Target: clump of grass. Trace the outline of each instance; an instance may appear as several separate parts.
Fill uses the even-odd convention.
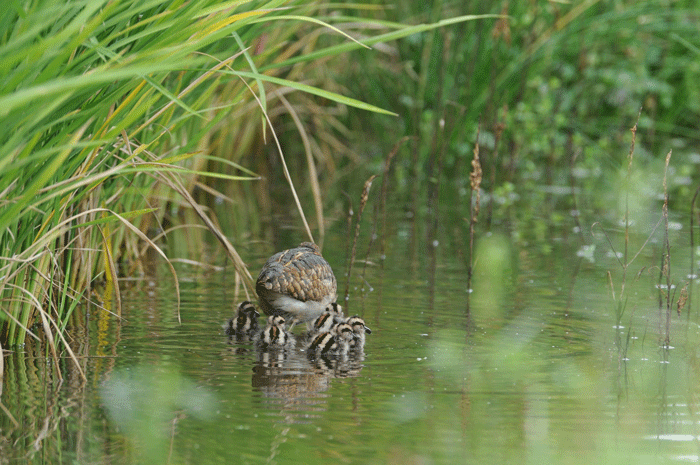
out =
[[[637,123],[631,128],[632,138],[627,158],[627,167],[624,186],[625,195],[624,224],[624,242],[622,260],[620,258],[612,242],[605,229],[597,222],[592,225],[593,228],[599,225],[613,254],[617,259],[622,271],[622,275],[619,294],[616,294],[615,287],[611,271],[607,271],[607,275],[615,307],[615,344],[618,350],[618,369],[622,369],[622,363],[626,356],[631,334],[631,324],[629,325],[627,337],[625,346],[623,348],[620,331],[623,315],[626,309],[627,297],[625,293],[625,289],[627,282],[627,272],[631,263],[645,246],[643,245],[634,257],[628,261],[629,233],[630,228],[629,209],[629,200],[632,168],[632,164],[636,140]]]
[[[633,158],[636,140],[636,135],[638,122],[631,128],[632,138],[627,159],[627,168],[625,180],[624,242],[624,249],[622,262],[618,257],[618,261],[622,269],[622,277],[619,295],[619,299],[615,299],[615,292],[611,273],[608,270],[608,276],[614,301],[616,300],[615,310],[615,339],[618,350],[618,369],[622,368],[622,363],[627,357],[632,328],[631,322],[628,328],[626,342],[624,348],[622,344],[620,332],[623,315],[625,311],[627,299],[625,292],[626,281],[628,268],[632,261],[628,259],[629,235],[630,222],[629,215],[629,206],[630,184]],[[607,239],[616,258],[618,256],[615,250],[606,234]],[[642,251],[643,246],[638,253]]]
[[[393,30],[359,42],[326,21],[334,19],[310,17],[322,3],[266,1],[221,3],[214,0],[188,2],[105,0],[65,3],[33,1],[23,3],[23,10],[8,10],[0,27],[0,62],[5,73],[0,81],[0,113],[5,123],[0,130],[0,190],[3,208],[0,214],[0,296],[4,304],[0,313],[0,341],[9,345],[20,343],[28,336],[39,339],[34,323],[39,320],[56,358],[65,342],[62,337],[80,300],[88,298],[98,304],[116,299],[116,308],[106,304],[100,307],[120,315],[118,277],[145,269],[139,258],[145,244],[159,253],[175,277],[175,268],[158,245],[172,217],[170,209],[190,209],[223,246],[245,293],[252,292],[252,279],[240,255],[218,226],[214,211],[201,205],[193,193],[196,187],[218,196],[208,178],[232,185],[259,179],[257,174],[228,159],[220,148],[233,145],[243,152],[257,142],[244,137],[250,123],[262,127],[264,139],[273,124],[268,104],[272,95],[284,103],[284,94],[294,90],[346,106],[387,113],[375,106],[298,81],[302,65],[376,43],[477,18],[468,16],[408,27],[392,25]],[[310,49],[318,42],[297,40],[291,24],[309,24],[321,31],[342,32],[345,42]],[[236,127],[243,144],[228,144],[225,128]],[[319,186],[313,188],[319,229],[323,224]],[[214,173],[209,166],[224,166],[233,173]],[[311,177],[315,179],[313,160],[306,149]],[[289,8],[297,8],[301,15],[287,15]],[[278,92],[268,92],[265,86],[277,86]],[[286,160],[278,142],[280,160]]]
[[[637,124],[631,129],[632,138],[627,159],[627,167],[624,186],[625,195],[624,204],[624,241],[623,252],[619,257],[605,229],[601,228],[608,244],[613,254],[617,259],[622,271],[619,292],[616,293],[612,273],[608,270],[608,278],[615,306],[615,341],[618,348],[618,364],[622,368],[622,362],[626,360],[632,333],[632,315],[628,326],[626,339],[624,345],[621,336],[622,321],[628,302],[627,288],[629,267],[637,258],[653,236],[658,227],[663,224],[664,236],[662,243],[661,260],[657,285],[658,292],[658,330],[659,344],[666,348],[670,346],[671,334],[672,303],[675,293],[671,275],[671,247],[669,237],[669,205],[668,172],[672,151],[669,151],[665,159],[664,172],[662,183],[663,191],[663,200],[660,218],[636,253],[631,258],[629,248],[631,223],[629,206],[630,198],[632,165],[635,147],[637,130]],[[676,311],[680,315],[682,310],[687,304],[689,298],[687,284],[681,290],[676,305]],[[642,267],[637,276],[638,277],[643,273],[646,267]],[[594,223],[593,227],[601,225]]]
[[[137,223],[142,217],[163,218],[156,208],[147,208],[152,187],[160,182],[183,194],[187,178],[199,175],[186,165],[195,155],[195,140],[173,140],[174,135],[206,130],[212,123],[201,115],[210,103],[204,97],[213,93],[219,83],[221,62],[195,53],[213,48],[210,44],[268,12],[260,9],[237,14],[232,8],[218,9],[207,3],[172,5],[129,1],[58,4],[30,3],[22,16],[17,13],[6,16],[0,58],[9,69],[0,85],[0,110],[6,122],[0,132],[0,187],[5,205],[0,217],[0,294],[5,302],[1,339],[10,345],[22,342],[26,334],[37,337],[30,329],[38,317],[55,358],[57,350],[53,334],[60,340],[75,306],[67,303],[89,296],[97,277],[119,296],[116,280],[119,266],[139,257],[132,253],[141,239],[163,254]],[[245,268],[239,257],[236,266],[241,273]],[[102,300],[112,299],[112,293],[100,296]],[[51,32],[45,39],[40,31]]]

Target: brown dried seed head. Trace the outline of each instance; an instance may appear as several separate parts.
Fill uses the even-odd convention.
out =
[[[678,315],[680,315],[687,302],[688,298],[688,284],[686,283],[682,289],[681,289],[679,298],[677,304],[677,311]]]

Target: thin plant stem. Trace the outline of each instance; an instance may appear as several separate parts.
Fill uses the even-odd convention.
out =
[[[687,301],[688,309],[687,319],[689,320],[692,307],[693,282],[695,282],[697,278],[697,269],[695,265],[695,250],[694,241],[695,207],[696,201],[700,192],[700,185],[696,190],[691,202],[689,223],[690,221],[690,269],[689,276],[690,284],[688,287]]]
[[[285,157],[282,148],[271,121],[267,112],[263,111],[263,114],[270,128],[273,138],[275,142],[280,159],[285,177],[289,185],[290,189],[302,221],[308,236],[311,242],[315,242],[309,226],[305,216],[293,182],[287,166]],[[242,77],[240,78],[252,93],[250,94],[254,97],[261,109],[263,108],[262,103],[256,94],[252,90],[248,84]]]
[[[667,173],[672,151],[669,151],[665,160],[665,168],[663,181],[664,199],[662,210],[664,222],[664,248],[662,270],[662,275],[665,276],[665,315],[666,319],[665,324],[665,333],[664,346],[668,348],[670,344],[671,302],[671,270],[670,272],[671,263],[669,235],[668,202]]]
[[[319,234],[319,241],[318,245],[322,248],[325,235],[325,229],[322,197],[316,168],[311,147],[311,142],[302,122],[297,113],[285,97],[280,93],[278,97],[292,118],[301,138],[303,144],[308,166],[310,183],[313,196],[316,213],[317,226]]]
[[[625,226],[624,235],[624,247],[622,263],[623,265],[623,272],[620,295],[620,300],[623,299],[625,290],[627,269],[629,264],[628,259],[629,235],[629,231],[630,227],[629,222],[629,202],[631,178],[631,170],[636,140],[636,135],[639,117],[641,113],[641,109],[637,121],[631,130],[632,134],[632,139],[629,153],[625,183],[625,205],[624,222]]]
[[[477,222],[480,208],[480,187],[483,175],[479,154],[479,139],[481,122],[477,129],[476,141],[473,153],[472,168],[470,175],[470,185],[471,189],[470,202],[469,233],[469,262],[467,276],[467,305],[466,307],[467,317],[470,313],[470,295],[472,291],[472,281],[474,262],[474,246],[475,226]]]
[[[351,251],[346,280],[346,286],[344,298],[344,304],[349,307],[349,292],[351,275],[356,253],[356,249],[360,231],[362,215],[368,199],[370,189],[373,181],[377,175],[373,175],[365,182],[360,201],[356,223],[355,234],[353,238]]]

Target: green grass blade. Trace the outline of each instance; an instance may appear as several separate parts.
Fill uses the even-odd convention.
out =
[[[300,62],[313,61],[330,56],[334,56],[366,46],[370,46],[374,44],[396,40],[415,34],[424,32],[464,22],[485,19],[494,19],[503,18],[503,15],[489,14],[482,15],[466,15],[442,20],[432,24],[422,24],[410,26],[403,26],[397,30],[375,36],[365,39],[360,42],[347,42],[333,46],[276,63],[260,67],[259,70],[262,72],[272,69],[286,67]]]
[[[289,87],[300,91],[319,96],[342,104],[377,113],[397,116],[397,114],[381,108],[358,100],[312,86],[262,74],[240,71],[234,71],[222,70],[221,73],[228,73],[243,77],[254,79],[258,79],[279,85]]]

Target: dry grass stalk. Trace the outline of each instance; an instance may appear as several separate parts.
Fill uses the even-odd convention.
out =
[[[351,273],[355,258],[357,243],[360,231],[362,215],[366,205],[373,180],[378,176],[373,174],[365,183],[361,196],[360,201],[356,224],[355,233],[352,243],[352,247],[348,267],[346,282],[346,286],[344,298],[344,305],[349,309],[349,292]]]
[[[694,234],[695,212],[695,207],[696,201],[700,192],[700,185],[696,190],[692,198],[689,218],[690,224],[690,271],[689,275],[691,280],[693,280],[697,274],[697,270],[695,266],[695,257]],[[691,285],[688,290],[688,294],[687,298],[689,307],[688,318],[690,315],[690,308],[692,308],[692,292],[693,286]],[[700,213],[698,216],[698,221],[700,224]]]
[[[480,186],[482,181],[483,175],[479,154],[479,146],[480,124],[478,124],[475,147],[473,152],[474,156],[471,164],[472,170],[469,176],[471,189],[470,204],[469,235],[469,262],[467,278],[467,287],[468,291],[467,298],[467,313],[469,313],[470,306],[470,301],[469,296],[471,291],[474,257],[474,235],[475,225],[477,221],[480,207]]]
[[[275,131],[271,120],[262,102],[245,80],[242,77],[240,78],[248,88],[251,94],[257,102],[269,126],[276,145],[285,178],[288,183],[293,197],[302,221],[310,241],[315,242],[309,226],[305,216],[293,182],[287,166],[285,156],[278,138]]]
[[[630,148],[628,155],[628,162],[625,183],[625,203],[624,222],[625,226],[624,239],[624,246],[623,259],[618,261],[621,265],[623,273],[617,312],[616,324],[619,325],[622,315],[622,305],[625,295],[626,275],[629,266],[636,256],[632,260],[628,260],[629,232],[630,227],[629,214],[629,198],[630,192],[631,170],[636,140],[636,135],[639,118],[641,114],[641,108],[637,120],[631,129],[632,137]],[[608,242],[613,250],[612,243],[605,232]],[[637,255],[641,252],[642,247]]]
[[[669,151],[665,160],[665,167],[663,180],[664,200],[662,208],[662,212],[664,224],[664,249],[661,277],[665,277],[665,307],[666,319],[664,344],[667,348],[670,344],[671,301],[671,287],[670,264],[669,220],[668,219],[668,201],[669,199],[667,185],[667,173],[672,151]],[[659,286],[660,290],[663,287]]]
[[[480,207],[480,187],[482,180],[482,176],[483,174],[479,157],[479,145],[477,140],[474,151],[474,157],[471,163],[472,167],[472,171],[470,174],[470,184],[472,193],[477,193],[473,207],[472,223],[476,223]]]
[[[386,248],[386,202],[388,181],[388,177],[392,162],[403,142],[414,137],[412,136],[405,136],[395,144],[391,151],[387,154],[382,175],[383,176],[379,203],[375,205],[374,214],[373,228],[371,232],[361,276],[361,280],[366,283],[365,277],[371,249],[377,236],[377,222],[379,214],[381,214],[382,224],[381,224],[380,259],[381,266],[383,266]]]
[[[322,249],[325,235],[325,228],[323,210],[323,205],[316,167],[311,147],[311,142],[302,122],[299,116],[295,110],[285,97],[280,92],[279,97],[280,101],[287,110],[292,118],[301,138],[303,144],[309,171],[309,179],[313,196],[316,213],[317,225],[319,235],[318,244]]]
[[[682,289],[681,289],[679,298],[677,302],[677,314],[680,316],[688,301],[688,283],[686,283]]]
[[[695,265],[695,257],[694,234],[695,212],[695,204],[699,194],[700,194],[700,185],[696,190],[691,202],[690,211],[690,230],[690,270],[689,275],[691,280],[694,280],[697,272]],[[688,290],[688,308],[689,306],[688,318],[690,315],[690,308],[692,308],[692,294],[693,286],[691,285]],[[698,220],[700,223],[700,216]]]
[[[624,293],[625,281],[628,262],[629,228],[629,197],[631,173],[631,169],[632,163],[636,140],[636,136],[638,121],[637,121],[631,130],[632,134],[632,139],[630,149],[628,156],[628,163],[626,177],[625,213],[624,215],[625,231],[623,261],[624,264],[623,269],[623,279],[621,287],[621,300]]]
[[[612,295],[613,301],[616,301],[615,289],[611,272],[608,269],[607,274],[608,280]]]
[[[19,428],[20,426],[18,421],[16,420],[7,407],[5,407],[0,401],[0,408],[7,417],[13,424],[15,428]]]

